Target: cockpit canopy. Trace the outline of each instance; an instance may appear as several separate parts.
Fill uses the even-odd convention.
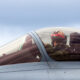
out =
[[[46,29],[41,30],[37,31],[36,31],[42,41],[42,43],[43,43],[48,54],[53,60],[59,60],[57,61],[66,60],[66,61],[73,60],[71,61],[76,60],[80,60],[80,31],[75,29],[67,28],[48,28]]]
[[[32,35],[30,34],[26,34],[26,35],[8,44],[4,46],[0,47],[0,65],[16,64],[21,63],[39,62],[42,61],[43,55],[46,55],[53,60],[60,61],[77,61],[79,60],[80,62],[80,31],[75,29],[67,28],[44,28],[46,29],[37,30],[35,33],[37,35],[36,37],[33,32]],[[46,52],[46,54],[43,53],[43,50],[42,52],[39,46],[40,42],[38,41],[41,41],[42,45],[43,45]],[[39,39],[37,39],[37,38],[38,35]],[[33,35],[34,35],[34,37],[32,36]],[[39,44],[37,44],[38,42]],[[34,38],[35,37],[35,40]]]

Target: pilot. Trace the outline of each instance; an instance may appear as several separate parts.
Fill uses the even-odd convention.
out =
[[[68,50],[67,52],[68,46],[66,44],[67,39],[65,34],[61,31],[58,31],[51,34],[52,46],[53,47],[49,46],[51,50],[52,48],[51,52],[49,49],[48,52],[49,56],[54,59],[57,60],[63,60],[64,58],[64,56],[62,55],[68,54]],[[49,54],[49,52],[50,52],[50,53]]]
[[[52,46],[54,47],[58,46],[57,47],[61,45],[66,44],[66,38],[65,34],[61,31],[56,31],[58,32],[55,32],[51,34]]]

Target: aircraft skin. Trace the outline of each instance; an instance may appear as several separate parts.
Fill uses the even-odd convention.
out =
[[[32,32],[28,34],[30,35],[29,37],[28,35],[29,42],[27,41],[26,40],[27,35],[24,36],[19,39],[18,39],[15,41],[6,45],[1,47],[0,50],[0,80],[80,80],[80,63],[79,59],[78,61],[58,61],[54,60],[49,56],[47,51],[46,50],[44,44],[44,40],[47,43],[51,43],[48,41],[49,37],[46,38],[48,40],[45,40],[46,35],[44,37],[44,33],[45,34],[49,35],[53,32],[51,31],[59,30],[63,30],[65,33],[65,31],[69,32],[73,31],[71,32],[80,32],[79,30],[77,30],[69,28],[45,28],[47,29],[42,29],[35,32]],[[65,44],[69,45],[69,41],[71,39],[69,39],[70,37],[67,38],[67,43]],[[35,45],[30,44],[28,43],[31,42],[29,43],[33,43]],[[31,56],[34,55],[36,55],[32,57],[29,56]],[[34,40],[29,39],[29,38],[31,38]],[[28,57],[31,57],[29,58],[28,60]],[[69,36],[68,33],[67,35]],[[50,30],[50,34],[49,32]],[[42,40],[41,38],[42,36]]]

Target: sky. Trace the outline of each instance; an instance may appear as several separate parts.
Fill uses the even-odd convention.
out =
[[[55,26],[60,27],[58,26],[66,27],[64,26],[78,27],[79,29],[80,21],[80,0],[0,0],[0,45],[6,44],[8,42],[14,40],[18,37],[22,36],[27,33],[31,31],[46,27],[50,27],[54,26],[55,28]]]

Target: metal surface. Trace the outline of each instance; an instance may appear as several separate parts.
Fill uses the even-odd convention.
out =
[[[50,69],[49,72],[49,76],[50,80],[80,80],[80,69]]]
[[[28,71],[41,70],[49,69],[48,68],[47,63],[45,62],[32,62],[34,63],[29,63],[15,64],[2,66],[0,68],[0,73],[4,73],[15,72]]]
[[[49,80],[48,74],[46,70],[36,70],[32,71],[24,71],[18,72],[8,73],[4,73],[0,74],[0,80]]]
[[[37,63],[26,63],[13,65],[1,66],[0,69],[0,80],[49,80],[48,73],[47,69],[48,71],[48,67],[46,62],[37,62],[39,63],[35,62]]]

